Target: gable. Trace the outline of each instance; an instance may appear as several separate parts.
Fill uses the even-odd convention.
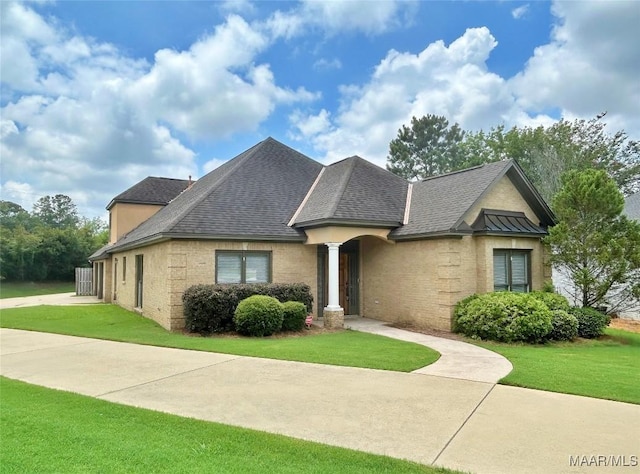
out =
[[[506,175],[500,178],[492,187],[469,211],[464,214],[463,221],[470,225],[479,217],[482,209],[502,210],[516,212],[523,212],[528,219],[535,224],[538,225],[542,220],[532,209],[528,203],[509,177]]]

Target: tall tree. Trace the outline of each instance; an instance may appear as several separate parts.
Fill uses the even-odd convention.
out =
[[[561,187],[561,176],[568,170],[603,169],[626,195],[640,189],[640,143],[630,139],[623,130],[610,134],[606,130],[606,124],[603,120],[606,114],[601,114],[592,119],[568,121],[563,119],[547,127],[514,127],[506,131],[503,127],[494,128],[487,132],[468,133],[460,147],[467,166],[510,158],[516,159],[545,199],[550,202]]]
[[[411,128],[403,125],[395,139],[390,142],[387,169],[392,172],[406,179],[413,180],[425,178],[455,170],[461,168],[463,156],[459,153],[459,145],[463,141],[465,133],[457,123],[450,126],[448,120],[444,117],[429,114],[418,119],[414,116],[411,121]]]
[[[76,227],[79,223],[79,218],[76,206],[69,196],[58,194],[54,196],[45,196],[41,198],[34,204],[33,215],[41,221],[41,223],[48,227],[60,229],[71,228]]]
[[[563,176],[561,188],[554,199],[553,206],[559,223],[550,229],[547,240],[552,250],[552,261],[565,270],[581,294],[582,305],[591,307],[608,306],[610,311],[620,308],[630,298],[640,296],[640,224],[623,216],[624,199],[615,181],[609,177],[605,171],[592,169],[583,171],[570,171]]]

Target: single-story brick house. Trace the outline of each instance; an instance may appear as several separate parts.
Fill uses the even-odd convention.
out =
[[[501,161],[415,182],[409,182],[355,155],[327,167],[269,137],[196,181],[148,178],[116,197],[110,202],[110,244],[90,257],[94,267],[97,295],[102,299],[139,312],[171,330],[184,327],[182,295],[186,288],[199,283],[305,282],[313,288],[315,317],[323,317],[326,326],[342,326],[344,313],[393,322],[407,322],[418,326],[450,330],[454,304],[468,295],[501,289],[528,291],[541,288],[545,280],[551,280],[551,268],[541,239],[554,222],[553,214],[515,161]]]

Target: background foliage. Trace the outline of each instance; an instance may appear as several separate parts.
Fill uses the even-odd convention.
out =
[[[75,205],[69,197],[64,195],[43,196],[35,204],[31,213],[27,211],[17,204],[9,201],[0,201],[0,278],[4,280],[19,281],[73,280],[75,267],[88,266],[87,258],[95,251],[108,242],[108,228],[101,219],[87,219],[79,216]]]

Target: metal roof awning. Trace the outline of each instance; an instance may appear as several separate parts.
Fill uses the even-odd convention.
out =
[[[548,234],[546,229],[533,223],[523,212],[518,212],[499,210],[482,209],[478,217],[471,227],[474,233],[507,234],[521,234],[542,236]]]

